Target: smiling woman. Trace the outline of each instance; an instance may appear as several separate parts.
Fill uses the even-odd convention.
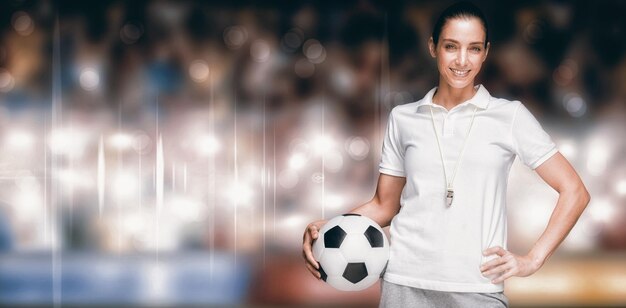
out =
[[[483,63],[487,58],[490,45],[489,41],[487,23],[481,12],[471,6],[457,5],[458,11],[450,14],[453,19],[447,19],[441,18],[434,27],[433,33],[428,43],[430,55],[436,59],[438,69],[440,73],[439,88],[433,100],[448,109],[460,101],[464,101],[473,96],[475,92],[474,85],[474,79],[480,71]],[[464,16],[461,12],[466,11]]]
[[[558,151],[556,145],[525,106],[521,102],[492,97],[483,85],[475,85],[475,79],[487,57],[490,46],[487,22],[481,11],[471,3],[459,2],[446,9],[438,19],[428,44],[430,54],[437,64],[440,82],[419,101],[394,107],[390,114],[379,167],[378,187],[372,200],[350,211],[369,217],[382,226],[390,226],[390,256],[382,284],[380,307],[508,307],[508,299],[504,293],[504,281],[513,276],[527,277],[538,270],[570,231],[591,199],[576,171]],[[545,231],[527,255],[517,255],[507,251],[506,204],[507,180],[516,156],[560,194],[551,219]],[[310,223],[304,235],[303,255],[312,274],[319,278],[318,264],[311,254],[311,242],[319,236],[319,230],[327,222],[322,220]]]

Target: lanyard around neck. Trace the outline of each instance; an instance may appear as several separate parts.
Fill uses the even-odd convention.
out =
[[[430,110],[433,127],[436,138],[441,160],[443,168],[447,191],[448,206],[450,206],[452,202],[454,194],[453,189],[453,183],[462,160],[463,155],[467,142],[474,120],[478,106],[476,106],[472,115],[471,121],[462,147],[461,152],[457,161],[453,175],[450,181],[448,181],[446,170],[444,157],[442,149],[435,124],[433,111],[430,105]]]

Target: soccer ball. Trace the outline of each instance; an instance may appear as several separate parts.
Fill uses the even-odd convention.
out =
[[[358,214],[344,214],[328,221],[321,229],[318,237],[313,244],[313,255],[320,265],[319,269],[322,279],[335,288],[344,291],[357,291],[362,290],[374,284],[380,277],[386,266],[389,256],[389,246],[388,241],[381,227],[374,221]]]

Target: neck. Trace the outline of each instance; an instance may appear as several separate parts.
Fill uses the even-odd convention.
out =
[[[462,103],[472,98],[476,92],[473,85],[469,85],[463,88],[455,88],[451,86],[444,82],[440,82],[440,83],[433,97],[433,103],[440,105],[449,110]]]

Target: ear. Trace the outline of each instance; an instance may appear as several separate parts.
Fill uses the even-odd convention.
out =
[[[483,63],[486,59],[490,48],[490,42],[487,42],[487,46],[485,50],[485,53],[483,59]]]
[[[430,52],[431,57],[436,58],[436,44],[435,46],[434,41],[432,37],[432,35],[429,39],[428,44],[429,50],[429,54]]]

